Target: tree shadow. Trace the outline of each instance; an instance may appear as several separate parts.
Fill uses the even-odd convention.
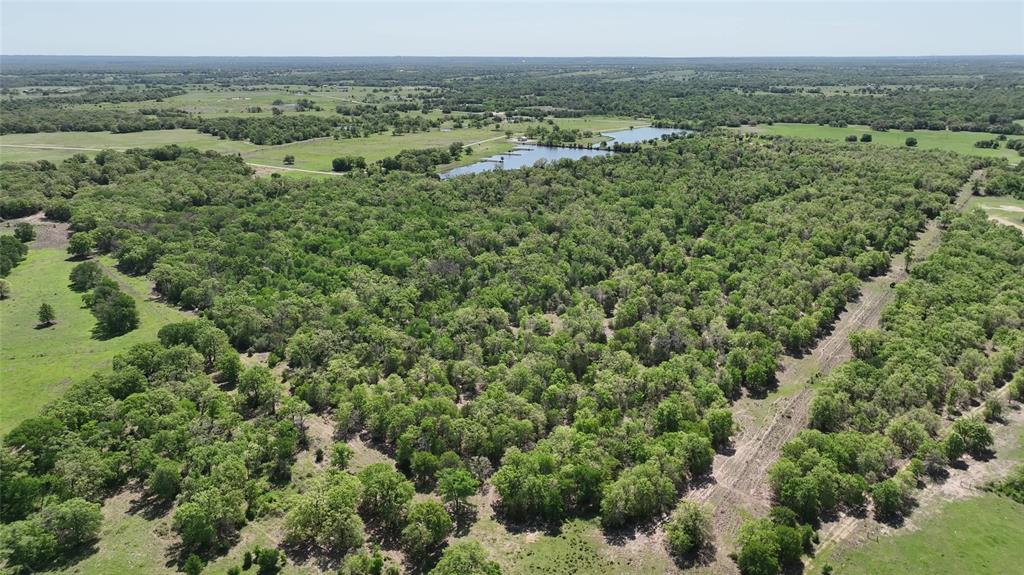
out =
[[[158,519],[168,514],[173,506],[173,500],[169,500],[150,495],[143,493],[136,499],[130,502],[128,512],[133,515],[138,515],[150,521]]]
[[[45,323],[37,323],[34,327],[35,330],[41,330],[48,329],[56,325],[56,322],[49,322]]]
[[[338,571],[347,552],[335,552],[324,549],[314,544],[281,544],[279,548],[293,565],[314,565],[320,572],[329,573]]]
[[[226,555],[236,546],[240,539],[239,533],[236,531],[228,536],[220,538],[214,542],[212,547],[204,549],[196,549],[188,547],[182,541],[177,541],[166,549],[166,555],[165,568],[181,571],[189,556],[196,555],[208,564]]]
[[[476,507],[472,505],[463,505],[461,509],[452,513],[454,522],[453,536],[458,537],[462,537],[467,535],[472,527],[476,522],[478,518],[478,511]]]
[[[673,561],[678,569],[685,570],[708,566],[713,563],[716,557],[717,547],[712,541],[696,551],[682,556],[673,557]]]

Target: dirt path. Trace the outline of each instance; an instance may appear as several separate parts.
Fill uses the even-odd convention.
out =
[[[247,165],[257,168],[257,174],[266,173],[271,173],[279,171],[287,171],[307,173],[337,176],[342,176],[346,173],[339,172],[321,171],[298,168],[290,167],[269,165],[247,162]]]
[[[832,332],[818,343],[810,353],[800,358],[785,357],[778,375],[779,390],[774,399],[756,400],[745,398],[736,403],[733,414],[742,428],[734,443],[734,452],[730,455],[716,455],[710,483],[688,493],[688,499],[709,504],[714,510],[714,530],[717,538],[716,557],[710,568],[716,573],[737,573],[736,565],[727,555],[734,550],[734,541],[740,527],[747,517],[766,515],[770,508],[771,496],[766,473],[778,457],[783,445],[807,427],[808,409],[814,393],[809,383],[816,374],[826,375],[835,367],[853,357],[848,336],[855,331],[878,326],[882,311],[894,295],[893,285],[907,279],[905,260],[901,255],[893,259],[888,273],[865,282],[861,285],[861,297],[841,314]],[[914,261],[921,261],[938,247],[941,232],[933,219],[913,243]],[[977,170],[964,185],[954,205],[961,210],[971,195],[971,184],[984,174]],[[757,411],[764,408],[765,401],[772,401],[764,418],[757,418]]]
[[[1022,232],[1024,232],[1024,224],[1019,224],[1008,219],[990,214],[988,215],[988,219],[999,223],[1003,225],[1010,226],[1016,228]]]

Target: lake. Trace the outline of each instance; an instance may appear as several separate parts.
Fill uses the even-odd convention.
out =
[[[489,157],[469,165],[458,167],[440,174],[442,179],[500,169],[514,169],[533,166],[539,159],[552,162],[564,159],[576,160],[581,158],[611,155],[613,151],[597,148],[572,148],[531,145],[521,145],[509,152]],[[663,135],[681,133],[687,130],[668,128],[641,127],[632,129],[601,132],[602,135],[612,139],[606,143],[609,147],[615,143],[629,144],[660,139]]]

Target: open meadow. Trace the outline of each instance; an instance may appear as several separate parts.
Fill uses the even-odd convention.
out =
[[[995,139],[997,134],[978,132],[963,132],[924,130],[916,130],[909,132],[894,129],[883,132],[873,130],[866,126],[848,126],[843,128],[811,124],[776,123],[772,125],[762,124],[744,129],[758,133],[800,138],[824,139],[843,142],[847,136],[852,135],[859,137],[864,134],[871,134],[872,142],[858,142],[859,145],[876,145],[906,147],[906,138],[912,137],[917,139],[917,148],[945,150],[967,155],[996,158],[1005,158],[1012,164],[1018,163],[1022,157],[1015,150],[1007,149],[1003,145],[998,149],[978,148],[974,146],[975,142]],[[1021,138],[1017,136],[1010,138]]]
[[[0,388],[3,398],[0,402],[0,434],[7,432],[24,419],[36,415],[45,404],[61,395],[70,383],[84,379],[97,370],[109,369],[111,358],[133,345],[154,340],[159,327],[186,317],[181,312],[151,299],[148,282],[143,278],[130,278],[115,270],[109,258],[103,262],[106,272],[121,284],[123,290],[135,299],[140,321],[138,328],[122,336],[104,340],[94,338],[91,332],[96,320],[82,302],[82,294],[71,290],[68,279],[71,270],[77,262],[69,260],[64,249],[48,247],[30,249],[28,257],[6,277],[12,296],[0,302],[0,324],[4,328],[0,340]],[[52,327],[36,328],[38,308],[43,301],[54,307],[57,321]]]

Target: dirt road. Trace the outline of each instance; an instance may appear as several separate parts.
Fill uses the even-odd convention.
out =
[[[809,381],[817,374],[824,375],[853,356],[847,337],[854,331],[878,326],[882,311],[894,295],[893,285],[906,279],[907,275],[904,257],[894,257],[888,273],[865,282],[861,286],[861,297],[841,314],[832,332],[818,343],[810,353],[800,358],[786,357],[778,374],[779,390],[764,400],[742,399],[734,406],[735,418],[741,427],[731,455],[716,455],[711,482],[687,494],[688,499],[709,504],[714,510],[714,529],[717,539],[715,560],[710,566],[712,571],[720,573],[737,573],[736,565],[727,555],[735,549],[734,542],[740,526],[747,517],[765,515],[770,509],[771,495],[767,480],[768,469],[778,459],[782,446],[807,427],[808,410],[813,394]],[[941,231],[933,219],[913,243],[914,260],[919,261],[929,255],[938,247]],[[954,205],[960,210],[970,197],[973,180],[984,176],[982,171],[976,171],[964,185]],[[758,412],[765,409],[764,402],[769,402],[766,416],[758,417]]]

